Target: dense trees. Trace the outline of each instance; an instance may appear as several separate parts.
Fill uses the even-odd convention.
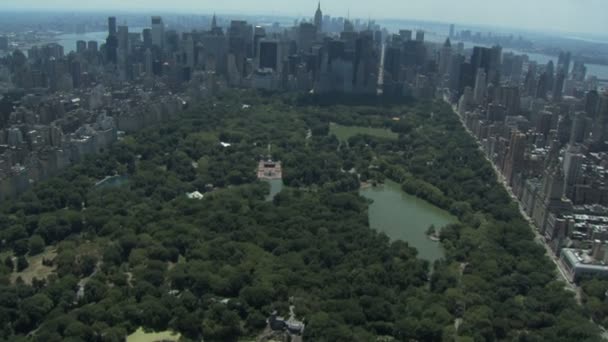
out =
[[[367,106],[368,99],[346,99],[350,104],[335,104],[336,99],[322,99],[323,106],[311,106],[304,98],[260,96],[249,92],[230,92],[202,104],[172,123],[147,129],[114,145],[107,153],[91,157],[0,209],[2,251],[17,257],[15,270],[10,257],[0,269],[0,339],[17,340],[34,331],[33,341],[85,340],[118,341],[141,326],[157,330],[173,329],[191,340],[232,341],[259,333],[273,309],[287,316],[290,304],[307,324],[305,339],[313,341],[372,341],[381,336],[401,341],[440,341],[527,340],[576,341],[593,339],[597,332],[558,281],[541,248],[533,243],[531,233],[486,163],[447,106],[435,103],[405,105],[380,101]],[[356,193],[360,180],[381,181],[386,178],[400,182],[406,190],[454,213],[461,221],[440,231],[447,257],[432,266],[416,257],[416,251],[404,242],[390,242],[387,237],[368,229],[367,202]],[[28,284],[11,283],[11,275],[28,256],[42,253],[52,245],[58,255],[50,261],[55,274]],[[285,189],[270,202],[264,201],[269,185],[255,180],[256,162],[270,152],[274,158],[283,161]],[[342,144],[329,131],[329,122],[389,128],[401,135],[395,140],[359,135]],[[118,187],[94,188],[96,182],[114,173],[126,177],[127,183]],[[602,285],[591,284],[593,317],[601,317]],[[197,190],[205,193],[204,200],[188,200],[184,193]]]

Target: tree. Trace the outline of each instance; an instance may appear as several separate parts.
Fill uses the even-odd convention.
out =
[[[39,322],[53,307],[53,302],[45,295],[40,293],[24,300],[21,305],[21,309],[22,313],[26,315],[32,322]]]
[[[29,267],[29,263],[26,258],[25,256],[19,256],[17,259],[17,272],[21,272],[27,268]]]
[[[29,240],[29,254],[32,256],[37,255],[43,252],[45,247],[45,242],[43,238],[39,235],[33,235]]]
[[[11,256],[7,256],[4,261],[5,266],[12,272],[14,269],[15,264],[14,266],[13,260]]]

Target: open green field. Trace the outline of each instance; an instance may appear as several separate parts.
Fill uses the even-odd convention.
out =
[[[28,256],[27,258],[29,266],[21,272],[15,272],[11,274],[11,282],[14,283],[20,277],[27,284],[32,284],[32,280],[36,278],[40,280],[45,279],[55,271],[55,267],[48,267],[42,264],[43,259],[47,259],[51,260],[55,258],[57,254],[56,248],[52,247],[47,247],[44,252],[38,255],[34,256]]]
[[[349,138],[360,134],[363,135],[367,135],[380,138],[396,139],[398,138],[398,134],[388,129],[382,128],[378,128],[355,126],[345,126],[333,123],[330,123],[330,133],[335,135],[342,142],[346,142]]]
[[[181,335],[177,333],[170,331],[147,333],[141,327],[132,334],[127,337],[126,342],[146,342],[167,341],[173,341],[177,342],[180,339]]]

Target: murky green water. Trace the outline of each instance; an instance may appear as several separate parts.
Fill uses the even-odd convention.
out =
[[[440,243],[432,241],[427,237],[426,232],[430,225],[440,228],[448,224],[457,222],[456,218],[445,211],[423,200],[405,193],[397,183],[388,180],[384,185],[378,187],[362,189],[359,194],[374,201],[369,208],[370,227],[385,233],[393,240],[402,240],[407,242],[418,250],[420,258],[433,262],[443,256],[443,252]]]
[[[266,201],[272,201],[277,194],[280,193],[283,188],[283,181],[281,180],[270,180],[266,181],[270,184],[270,192],[268,196],[266,197]]]

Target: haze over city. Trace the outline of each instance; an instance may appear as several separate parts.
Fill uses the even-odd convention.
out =
[[[337,16],[370,17],[377,19],[385,18],[426,20],[507,27],[535,30],[586,33],[603,36],[608,30],[608,2],[600,0],[513,0],[509,1],[497,0],[428,0],[422,1],[404,0],[380,0],[371,2],[340,0],[322,2],[324,12]],[[88,1],[68,0],[47,1],[43,0],[4,0],[1,7],[6,10],[35,10],[48,9],[58,11],[89,11],[93,10],[152,11],[199,13],[263,14],[272,15],[307,16],[312,8],[316,5],[316,1],[306,0],[295,0],[291,1],[273,0],[256,1],[242,0],[215,1],[203,0],[177,0],[168,2],[163,0],[133,0],[129,1],[113,0],[92,0]]]

